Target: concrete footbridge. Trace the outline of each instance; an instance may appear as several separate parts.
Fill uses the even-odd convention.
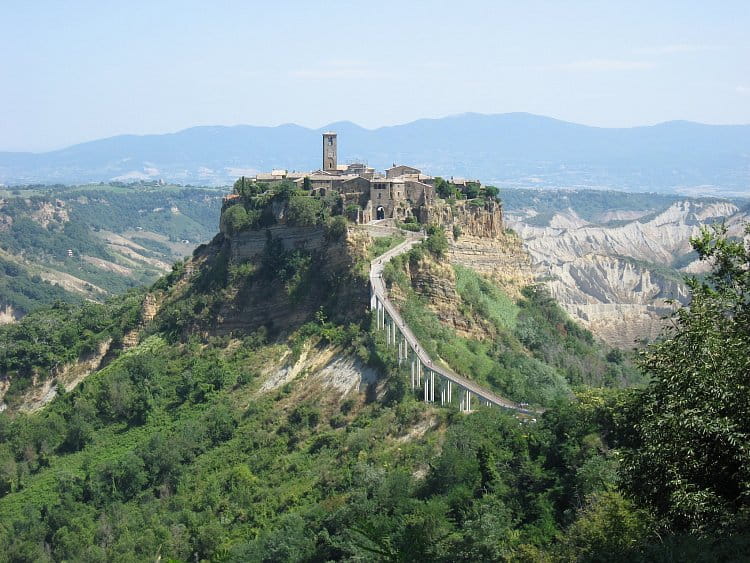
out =
[[[502,397],[445,367],[435,364],[416,338],[396,308],[389,299],[382,274],[385,264],[393,258],[408,251],[425,238],[421,234],[407,233],[407,240],[373,260],[370,267],[371,309],[376,311],[377,328],[386,332],[386,345],[397,347],[399,365],[410,364],[412,390],[420,389],[426,402],[435,402],[439,400],[441,405],[451,405],[456,398],[461,412],[471,412],[473,405],[496,406],[535,416],[538,412],[527,408],[523,405]]]

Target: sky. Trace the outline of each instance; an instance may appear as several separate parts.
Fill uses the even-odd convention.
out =
[[[523,111],[601,127],[629,127],[679,119],[720,124],[750,124],[750,11],[747,1],[501,1],[281,1],[44,1],[0,0],[0,150],[40,152],[113,135],[175,132],[196,125],[276,125],[289,122],[315,128],[346,119],[370,128],[467,112],[496,113]]]

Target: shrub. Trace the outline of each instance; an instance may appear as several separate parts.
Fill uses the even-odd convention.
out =
[[[436,257],[443,257],[448,248],[448,241],[444,231],[441,228],[433,229],[432,235],[431,233],[424,243],[428,251]]]
[[[289,200],[287,207],[287,223],[291,225],[300,226],[313,226],[318,224],[321,211],[321,202],[308,196],[293,195]]]
[[[420,224],[415,222],[411,222],[401,223],[396,223],[398,228],[406,230],[413,232],[419,232],[422,228]]]
[[[249,226],[248,214],[243,206],[235,204],[224,211],[223,219],[229,233],[231,234],[235,234],[245,229]]]
[[[326,224],[326,238],[331,241],[341,241],[346,237],[348,222],[344,216],[336,216],[329,219]]]

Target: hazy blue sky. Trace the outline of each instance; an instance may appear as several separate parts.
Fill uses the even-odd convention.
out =
[[[587,2],[470,1],[433,2],[372,0],[367,2],[266,1],[262,2],[35,1],[0,0],[0,150],[44,150],[115,134],[169,132],[200,124],[243,124],[273,125],[290,122],[317,127],[333,121],[351,120],[368,128],[464,112],[498,113],[524,111],[600,126],[629,126],[678,119],[715,123],[750,123],[750,2],[595,1]]]

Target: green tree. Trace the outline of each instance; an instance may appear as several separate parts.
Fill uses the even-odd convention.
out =
[[[437,195],[441,198],[446,199],[453,195],[452,185],[441,177],[436,177],[434,183]]]
[[[727,533],[747,525],[750,508],[750,337],[750,255],[742,240],[729,240],[725,227],[703,228],[700,236],[690,241],[702,259],[711,261],[714,269],[705,280],[689,279],[688,284],[693,297],[690,306],[678,310],[673,317],[674,326],[662,340],[649,346],[641,363],[652,379],[648,387],[634,396],[632,447],[626,450],[623,467],[625,484],[629,492],[652,507],[676,529],[700,533]]]
[[[604,558],[611,561],[632,561],[636,552],[649,538],[653,523],[645,511],[637,509],[633,504],[616,492],[605,492],[592,496],[578,518],[566,532],[562,540],[561,561],[600,561]]]
[[[315,225],[319,222],[321,210],[321,205],[320,201],[309,196],[295,195],[289,199],[286,212],[287,214],[287,222],[292,225],[301,226],[311,226]]]
[[[128,452],[119,459],[104,462],[98,469],[91,480],[91,491],[93,498],[103,505],[116,501],[126,501],[135,497],[148,482],[148,476],[145,471],[143,459],[132,452]]]
[[[242,231],[249,226],[248,215],[246,209],[241,205],[235,204],[228,208],[223,214],[222,218],[230,234],[235,234]]]
[[[284,180],[273,187],[272,191],[274,195],[274,198],[284,201],[287,201],[298,192],[296,185],[292,181],[288,180]]]
[[[424,244],[428,251],[438,258],[443,256],[448,249],[449,245],[445,232],[441,227],[431,226],[428,229],[428,237],[425,241]]]
[[[497,199],[497,198],[499,194],[499,190],[496,186],[487,185],[482,188],[484,189],[483,190],[485,195],[488,199]]]
[[[463,191],[467,199],[473,199],[479,196],[480,190],[480,184],[475,182],[467,182]]]

